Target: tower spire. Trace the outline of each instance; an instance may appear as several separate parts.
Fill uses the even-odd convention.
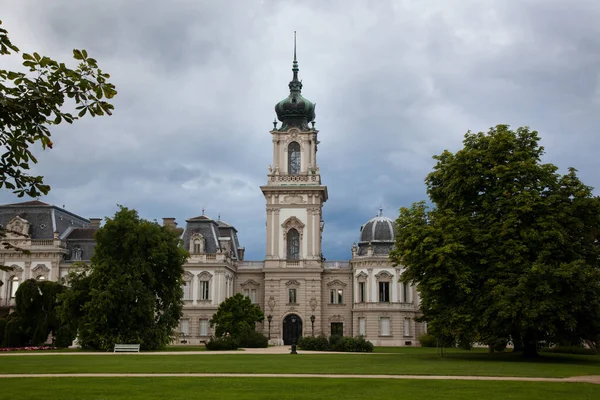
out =
[[[302,83],[299,81],[298,76],[299,69],[298,65],[296,47],[296,31],[294,31],[294,50],[293,69],[292,67],[293,74],[293,78],[289,85],[290,91],[295,92],[295,91],[300,92],[302,88]]]

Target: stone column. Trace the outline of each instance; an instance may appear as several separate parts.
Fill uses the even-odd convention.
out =
[[[199,279],[197,275],[194,275],[192,279],[192,295],[193,305],[197,305],[199,296]]]

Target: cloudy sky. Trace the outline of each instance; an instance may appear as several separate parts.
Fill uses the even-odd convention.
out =
[[[265,258],[265,205],[259,186],[264,183],[273,152],[270,134],[275,103],[287,96],[291,73],[293,30],[298,31],[298,55],[304,96],[316,103],[316,127],[320,129],[318,163],[330,197],[324,208],[324,256],[329,260],[349,258],[352,242],[358,239],[359,227],[383,207],[385,216],[397,217],[398,208],[426,198],[423,180],[434,164],[431,156],[446,149],[457,150],[466,131],[484,131],[495,124],[526,125],[539,131],[546,150],[545,161],[557,164],[563,173],[569,165],[578,169],[585,183],[600,189],[600,134],[600,2],[593,0],[414,0],[329,1],[243,0],[85,0],[0,0],[1,19],[13,42],[25,52],[35,51],[62,61],[70,59],[73,48],[86,49],[111,76],[119,92],[113,117],[88,119],[54,129],[54,150],[39,153],[39,169],[53,189],[43,200],[61,206],[86,217],[112,216],[118,203],[138,210],[145,219],[176,217],[180,223],[205,211],[236,226],[249,259]],[[2,67],[18,68],[19,57],[2,57]],[[12,194],[1,191],[0,204],[18,201]]]

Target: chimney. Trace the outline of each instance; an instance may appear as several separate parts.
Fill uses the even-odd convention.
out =
[[[102,219],[100,218],[89,218],[89,220],[90,222],[88,227],[93,229],[97,229],[100,228]]]
[[[163,226],[169,228],[175,229],[177,227],[176,218],[163,218]]]

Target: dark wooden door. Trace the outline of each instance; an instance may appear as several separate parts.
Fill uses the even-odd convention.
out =
[[[297,342],[302,333],[302,321],[299,315],[291,314],[286,316],[283,322],[283,339],[285,345],[289,345],[293,344]]]

